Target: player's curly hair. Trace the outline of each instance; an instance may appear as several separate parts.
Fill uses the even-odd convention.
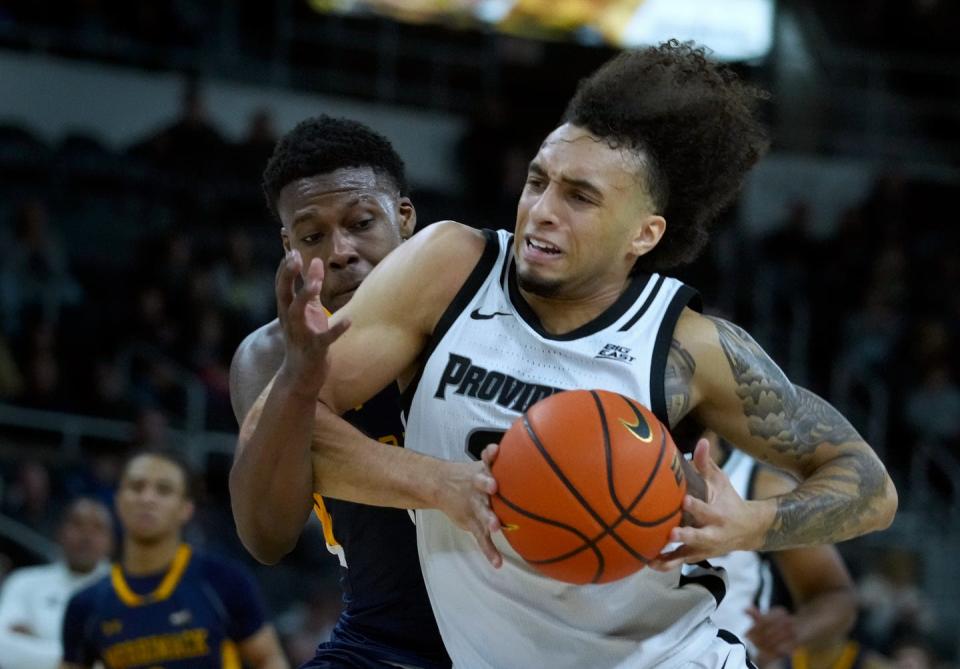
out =
[[[408,190],[404,162],[387,139],[364,124],[348,119],[322,115],[302,121],[279,140],[264,171],[262,185],[269,210],[279,220],[276,204],[282,188],[295,180],[329,173],[341,168],[356,167],[370,167],[376,172],[390,179],[400,194],[406,196]]]
[[[708,241],[707,227],[735,197],[746,174],[768,148],[767,132],[753,115],[758,102],[769,97],[766,92],[742,82],[732,70],[708,59],[704,48],[672,40],[658,46],[619,54],[589,77],[581,81],[564,114],[563,120],[584,128],[606,141],[611,148],[624,147],[641,155],[646,183],[656,212],[667,220],[667,230],[655,249],[637,260],[637,270],[654,271],[672,268],[694,260]]]

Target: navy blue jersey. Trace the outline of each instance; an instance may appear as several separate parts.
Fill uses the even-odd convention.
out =
[[[320,657],[337,645],[366,647],[365,654],[379,660],[425,667],[450,667],[450,661],[443,646],[426,592],[417,553],[415,527],[407,511],[323,498],[315,495],[315,510],[322,522],[328,549],[339,557],[341,566],[341,583],[345,607],[329,644],[322,644],[318,651]],[[370,437],[384,443],[402,447],[403,437],[399,390],[392,384],[366,403],[343,417]]]
[[[63,623],[64,661],[90,667],[99,659],[107,669],[120,669],[162,666],[166,669],[239,669],[241,665],[236,645],[259,631],[265,623],[264,606],[251,577],[235,564],[194,552],[186,545],[181,545],[167,572],[141,577],[130,576],[118,565],[112,566],[111,573],[73,596],[68,604]]]

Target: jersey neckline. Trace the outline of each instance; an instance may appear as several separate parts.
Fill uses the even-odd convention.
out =
[[[508,266],[507,271],[507,287],[509,300],[522,320],[542,338],[557,341],[569,341],[593,335],[614,324],[635,304],[651,279],[651,274],[638,272],[630,277],[630,281],[626,289],[609,307],[592,320],[569,332],[562,334],[552,334],[544,328],[539,318],[521,294],[517,283],[512,244],[508,242],[506,262]]]

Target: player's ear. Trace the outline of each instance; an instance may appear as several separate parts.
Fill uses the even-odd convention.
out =
[[[662,237],[666,229],[666,222],[663,216],[652,214],[644,218],[640,225],[639,225],[631,242],[631,248],[632,254],[638,257],[647,254],[655,247]]]
[[[291,251],[289,237],[285,226],[281,225],[280,230],[280,234],[282,243],[285,253],[287,253]]]
[[[399,230],[401,238],[405,240],[412,236],[416,227],[416,212],[412,202],[408,197],[401,197],[398,204],[399,216]]]
[[[184,503],[181,509],[180,516],[181,524],[185,524],[191,520],[194,514],[195,510],[195,505],[193,501],[188,499]]]

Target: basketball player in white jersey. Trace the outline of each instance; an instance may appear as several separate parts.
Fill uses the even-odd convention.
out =
[[[712,566],[726,568],[728,583],[725,597],[712,617],[718,626],[731,632],[744,641],[753,659],[763,668],[773,660],[789,658],[800,646],[819,650],[841,645],[856,620],[857,600],[854,584],[837,549],[830,544],[783,550],[763,555],[754,551],[738,551],[709,559]],[[704,434],[710,444],[711,456],[727,476],[733,488],[745,500],[765,499],[788,493],[796,487],[796,481],[782,473],[760,464],[745,453],[732,448],[710,430]],[[768,560],[773,563],[787,587],[795,609],[792,613],[782,606],[771,606],[773,578]]]
[[[561,124],[545,140],[531,163],[518,207],[515,233],[485,233],[451,222],[428,227],[384,260],[329,322],[317,300],[324,270],[317,260],[306,267],[293,252],[277,278],[279,308],[285,312],[286,361],[245,421],[232,475],[282,524],[287,500],[316,492],[360,502],[417,509],[417,534],[423,574],[442,636],[455,666],[471,669],[745,666],[744,647],[716,629],[709,618],[722,594],[722,583],[708,571],[681,575],[680,566],[738,550],[772,550],[835,542],[888,526],[896,510],[896,492],[881,462],[845,419],[824,400],[792,384],[746,332],[726,321],[697,314],[692,290],[658,272],[693,258],[706,241],[706,225],[734,197],[746,173],[766,148],[765,135],[750,111],[760,94],[691,46],[674,43],[622,54],[582,83]],[[571,586],[540,576],[509,548],[487,503],[496,486],[486,469],[497,453],[491,446],[471,465],[487,436],[504,431],[529,405],[559,389],[596,387],[621,392],[647,405],[670,426],[689,415],[755,457],[796,474],[802,481],[793,492],[769,500],[744,501],[700,443],[693,460],[707,484],[706,500],[684,499],[692,523],[670,533],[678,546],[635,575],[606,585]],[[407,449],[392,449],[364,437],[337,417],[397,379],[404,385],[408,403]],[[269,531],[252,513],[235,517],[244,541]],[[296,274],[303,274],[303,288],[295,291]]]

